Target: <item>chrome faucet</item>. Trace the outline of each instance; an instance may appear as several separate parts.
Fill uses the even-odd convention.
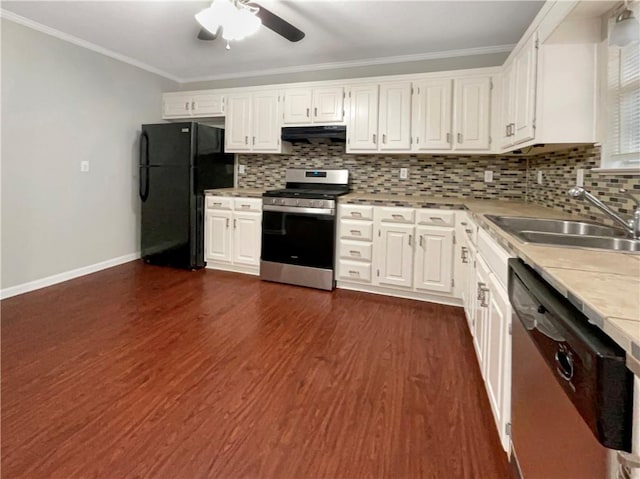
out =
[[[631,220],[626,220],[619,215],[596,197],[583,188],[578,186],[574,186],[568,191],[568,195],[573,198],[586,200],[601,210],[618,223],[622,225],[628,233],[630,235],[635,239],[640,239],[640,203],[634,196],[625,189],[622,188],[618,191],[631,199],[634,203],[634,212]]]

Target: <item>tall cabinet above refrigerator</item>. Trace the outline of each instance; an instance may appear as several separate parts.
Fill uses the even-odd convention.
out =
[[[204,268],[204,189],[232,187],[234,183],[234,154],[224,154],[224,130],[191,122],[142,125],[140,144],[139,194],[141,201],[141,254],[144,261],[151,264],[190,269]]]

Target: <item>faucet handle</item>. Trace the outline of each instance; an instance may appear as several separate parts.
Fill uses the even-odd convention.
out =
[[[640,208],[640,200],[634,195],[627,190],[623,188],[620,188],[619,191],[622,194],[633,201],[634,205],[635,210],[636,209]]]

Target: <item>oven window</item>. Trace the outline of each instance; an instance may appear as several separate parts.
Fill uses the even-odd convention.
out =
[[[264,211],[263,215],[262,236],[262,250],[261,259],[266,261],[329,269],[333,269],[335,234],[335,216],[317,215]]]

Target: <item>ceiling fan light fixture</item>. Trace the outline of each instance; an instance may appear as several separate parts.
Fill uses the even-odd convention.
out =
[[[195,17],[199,24],[208,31],[214,34],[222,27],[222,36],[226,41],[235,40],[240,40],[257,32],[261,24],[261,20],[256,15],[258,8],[249,6],[236,0],[213,0],[211,6],[196,14]]]
[[[616,17],[616,20],[609,35],[609,44],[623,47],[632,43],[636,43],[640,42],[640,25],[638,21],[634,16],[633,12],[626,7],[625,10]]]

